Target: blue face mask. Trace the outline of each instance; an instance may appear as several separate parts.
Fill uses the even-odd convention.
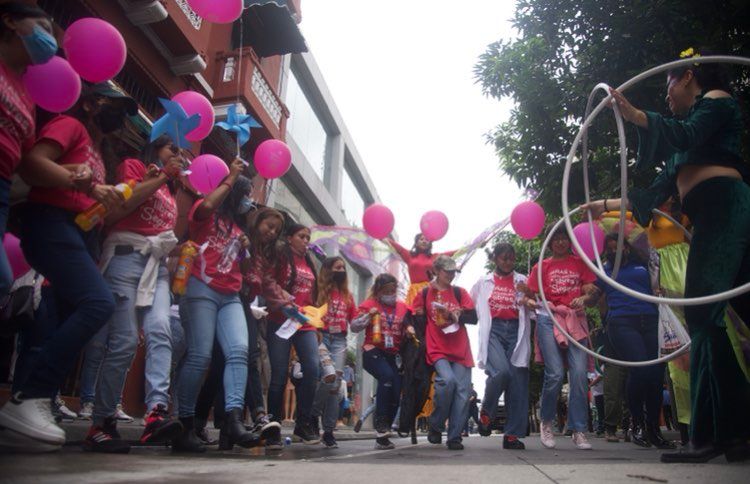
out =
[[[40,25],[35,25],[31,34],[27,35],[19,35],[30,58],[33,64],[43,64],[49,61],[56,53],[58,49],[58,45],[56,39]]]
[[[255,207],[255,203],[249,198],[247,197],[243,197],[240,202],[239,206],[237,210],[239,214],[244,214],[248,212],[254,207]]]

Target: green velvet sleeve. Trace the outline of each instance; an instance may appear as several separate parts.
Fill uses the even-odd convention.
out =
[[[628,198],[631,208],[634,217],[638,223],[645,227],[647,226],[652,217],[652,210],[659,207],[668,199],[672,196],[677,197],[676,180],[676,172],[669,162],[666,167],[661,171],[648,188],[644,189],[634,188],[629,191]]]

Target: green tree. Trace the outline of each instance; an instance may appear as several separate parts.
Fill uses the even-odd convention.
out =
[[[614,87],[646,69],[677,58],[679,53],[689,47],[709,46],[717,53],[750,56],[750,3],[745,0],[719,0],[712,2],[701,0],[518,0],[512,22],[519,35],[515,40],[490,44],[475,66],[474,74],[485,94],[496,98],[511,97],[516,103],[508,121],[497,126],[487,135],[488,142],[493,143],[503,171],[522,187],[531,187],[542,191],[539,201],[549,214],[559,216],[562,175],[565,160],[581,123],[589,93],[598,82],[605,82]],[[592,197],[616,195],[619,185],[619,154],[615,121],[611,112],[604,111],[597,119],[589,134],[591,154]],[[666,113],[664,76],[657,76],[640,84],[626,93],[635,106]],[[735,74],[737,94],[749,120],[750,70],[737,68]],[[576,163],[572,172],[569,197],[572,205],[583,200],[581,164]],[[629,159],[633,160],[637,137],[633,126],[627,128]],[[638,174],[633,183],[643,186],[655,175],[651,172]],[[744,141],[745,151],[750,155],[750,134],[746,131]]]

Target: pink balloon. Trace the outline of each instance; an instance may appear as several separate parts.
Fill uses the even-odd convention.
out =
[[[179,103],[183,108],[188,116],[195,114],[200,114],[200,122],[198,126],[187,134],[185,138],[189,141],[197,142],[207,137],[210,133],[214,125],[215,117],[214,109],[211,103],[206,97],[199,93],[194,91],[183,91],[172,97],[172,101]]]
[[[584,222],[575,226],[573,230],[574,235],[581,246],[586,257],[590,259],[594,259],[597,253],[601,254],[604,248],[605,234],[598,224],[594,223],[593,225],[595,244],[595,249],[592,241],[589,229],[589,222]]]
[[[243,0],[187,0],[190,6],[194,12],[209,22],[218,23],[230,23],[238,19],[242,13],[243,5]]]
[[[224,179],[229,173],[229,169],[226,163],[220,158],[214,155],[208,154],[204,154],[195,158],[190,165],[190,169],[191,173],[188,175],[188,179],[195,189],[204,194],[211,193],[215,188],[219,186]]]
[[[530,240],[536,238],[543,229],[545,221],[545,216],[544,211],[540,205],[532,201],[526,201],[518,204],[513,210],[511,214],[511,224],[516,234],[523,239]]]
[[[66,29],[62,43],[68,60],[75,71],[79,73],[82,78],[93,83],[101,82],[109,80],[116,76],[125,64],[127,53],[125,41],[119,31],[109,23],[101,19],[90,17],[77,20]]]
[[[392,232],[394,225],[394,216],[391,210],[384,205],[376,203],[369,206],[364,212],[362,220],[363,226],[366,232],[372,237],[378,239],[382,239],[386,237]]]
[[[437,211],[427,211],[422,217],[420,221],[420,229],[425,238],[430,241],[437,241],[444,237],[448,230],[449,224],[447,216],[443,212]]]
[[[289,169],[291,165],[291,153],[289,147],[281,141],[274,139],[269,139],[261,143],[255,151],[254,160],[255,167],[260,175],[267,179],[277,178],[283,176]]]
[[[68,61],[55,55],[48,63],[37,65],[32,65],[28,67],[22,78],[23,83],[34,102],[43,109],[56,113],[67,111],[77,102],[81,92],[81,81],[79,76],[73,69]]]
[[[30,270],[31,268],[25,258],[20,246],[20,241],[17,237],[10,233],[6,233],[3,242],[4,249],[12,270],[13,278],[16,279]]]

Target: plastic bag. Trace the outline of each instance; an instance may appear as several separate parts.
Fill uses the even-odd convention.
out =
[[[659,344],[659,356],[664,356],[674,352],[690,342],[690,337],[684,326],[671,309],[670,307],[664,304],[658,304],[659,314],[658,336]]]

